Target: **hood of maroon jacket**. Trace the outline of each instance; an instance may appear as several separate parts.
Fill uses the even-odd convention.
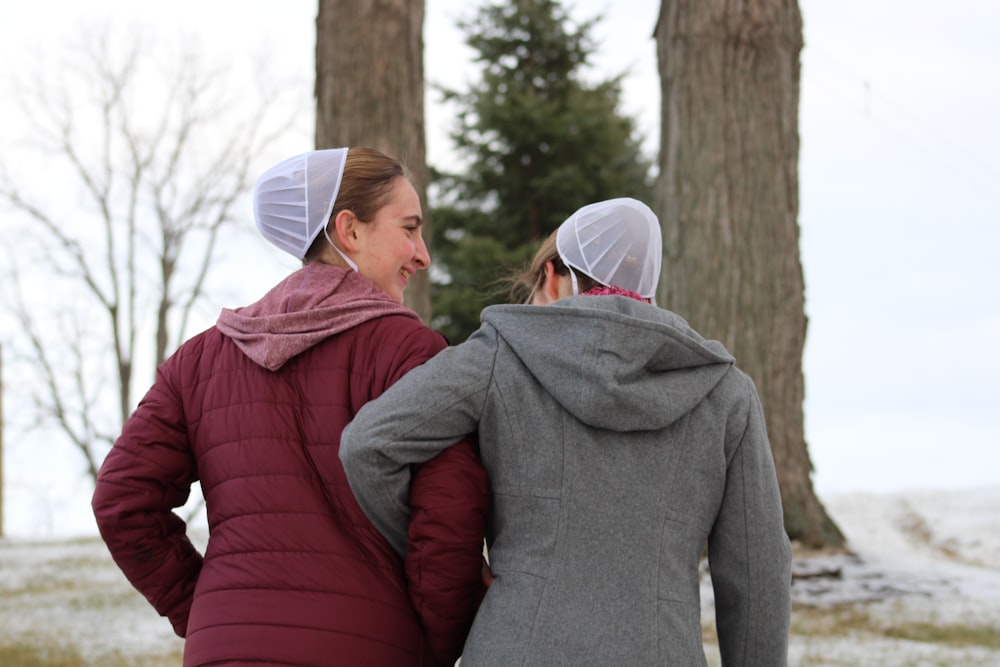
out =
[[[269,370],[277,370],[289,360],[327,338],[372,319],[392,314],[404,315],[419,319],[415,312],[395,301],[368,279],[352,270],[314,262],[295,272],[279,283],[258,301],[246,307],[222,310],[216,326],[225,335],[232,339],[243,352],[257,364]]]

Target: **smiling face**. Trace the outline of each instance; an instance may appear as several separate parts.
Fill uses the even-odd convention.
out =
[[[428,268],[430,259],[426,245],[422,237],[422,214],[419,197],[411,183],[405,178],[399,177],[394,180],[387,204],[379,209],[371,221],[358,223],[352,226],[355,233],[352,238],[358,250],[350,256],[357,263],[359,272],[371,280],[395,300],[402,302],[404,291],[411,277],[419,270]]]

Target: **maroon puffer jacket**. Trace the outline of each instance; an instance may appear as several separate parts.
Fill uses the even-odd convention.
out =
[[[401,560],[363,514],[352,495],[338,457],[340,432],[360,407],[445,346],[443,338],[412,317],[390,314],[366,321],[320,341],[271,372],[250,360],[233,341],[214,327],[187,342],[159,368],[156,381],[131,417],[101,469],[92,505],[103,538],[126,576],[186,641],[184,666],[244,663],[295,665],[380,665],[391,666],[451,664],[458,655],[481,596],[480,566],[488,498],[487,480],[470,442],[464,442],[425,464],[415,474],[412,536],[428,535],[442,549],[410,555],[436,577],[433,590],[420,590],[420,577],[409,592]],[[171,510],[183,505],[195,480],[201,481],[211,533],[203,559],[185,536],[185,525]],[[418,618],[410,595],[423,607]],[[453,578],[442,585],[441,572]]]

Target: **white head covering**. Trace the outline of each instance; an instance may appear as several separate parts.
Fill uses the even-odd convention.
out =
[[[660,274],[662,259],[662,237],[658,219],[648,206],[633,198],[617,198],[587,205],[576,211],[558,227],[556,246],[561,260],[570,269],[574,295],[579,292],[574,268],[606,286],[615,287],[637,293],[644,298],[654,298]]]
[[[336,148],[311,151],[289,158],[270,168],[260,176],[254,188],[253,205],[257,227],[264,237],[274,245],[301,260],[319,233],[325,232],[339,191],[349,148]],[[357,266],[334,245],[334,249],[357,271]]]

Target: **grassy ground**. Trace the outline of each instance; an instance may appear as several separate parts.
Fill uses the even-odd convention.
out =
[[[148,604],[128,583],[111,560],[103,544],[95,538],[53,542],[0,541],[0,667],[108,667],[181,665],[183,642],[174,636],[168,622],[157,615]]]
[[[160,655],[125,656],[112,652],[88,659],[83,656],[73,647],[47,646],[28,643],[18,643],[0,647],[0,665],[14,667],[91,667],[99,664],[103,667],[132,667],[140,664],[149,667],[175,667],[181,664],[182,655],[180,650]]]
[[[181,665],[183,642],[172,634],[168,622],[156,615],[143,598],[129,586],[111,560],[99,539],[36,543],[0,541],[0,667],[160,667]],[[997,618],[995,610],[980,616],[955,614],[927,595],[894,596],[844,604],[795,604],[793,615],[789,664],[804,667],[903,666],[952,667],[1000,664],[1000,630],[989,620]],[[720,666],[711,609],[707,606],[704,616],[704,635],[709,665]]]

